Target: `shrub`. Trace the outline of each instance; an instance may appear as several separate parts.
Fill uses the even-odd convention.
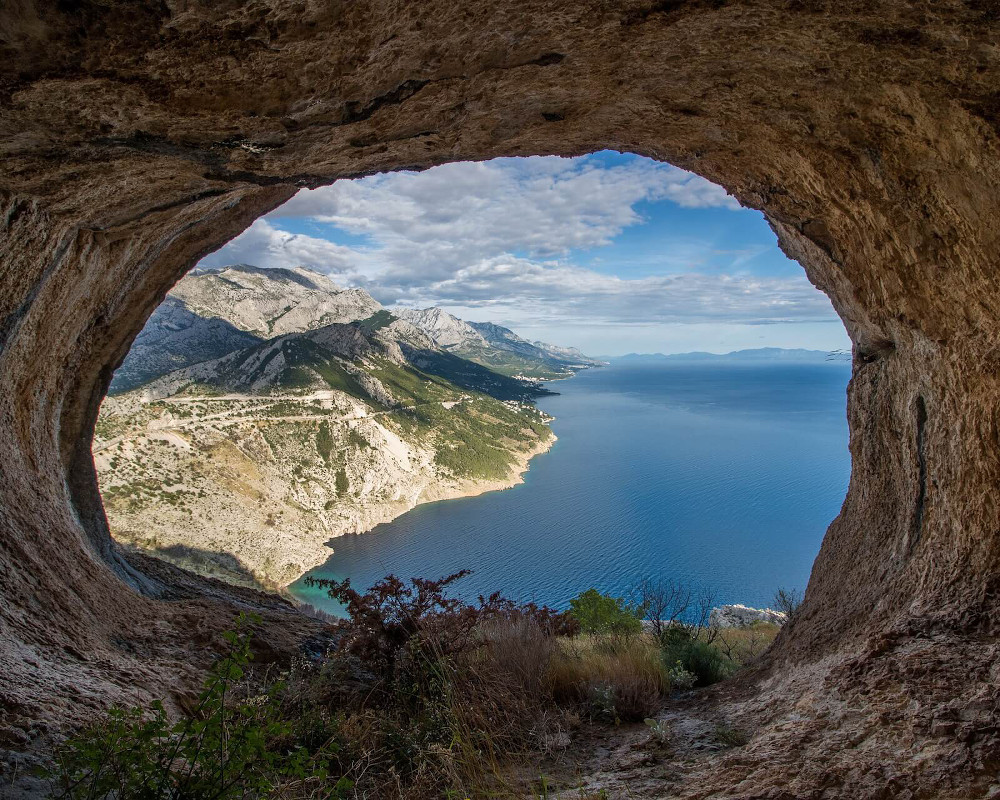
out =
[[[345,470],[342,468],[337,470],[335,477],[335,487],[337,494],[341,496],[347,493],[349,489],[349,480]]]
[[[693,673],[687,670],[679,660],[673,667],[668,669],[668,675],[673,689],[684,690],[693,688],[697,681],[697,676]]]
[[[365,779],[365,792],[381,797],[381,790],[407,797],[440,797],[444,787],[461,796],[492,792],[468,790],[470,786],[484,787],[498,782],[497,763],[536,748],[545,738],[550,716],[557,713],[545,675],[557,634],[575,631],[575,622],[567,614],[531,605],[519,605],[496,595],[473,604],[448,596],[447,590],[469,572],[462,571],[438,580],[414,579],[407,584],[390,574],[363,593],[353,589],[348,581],[313,580],[347,608],[349,619],[340,623],[340,644],[303,691],[312,696],[311,703],[340,708],[346,716],[341,727],[351,751],[343,756],[345,764],[351,758]]]
[[[696,638],[687,630],[681,627],[673,627],[665,630],[660,639],[663,663],[668,670],[675,671],[679,668],[695,677],[694,686],[707,686],[722,680],[732,674],[735,668],[733,664],[710,643]]]
[[[346,581],[313,581],[346,605],[349,619],[336,621],[326,642],[331,649],[295,660],[280,682],[250,669],[250,631],[245,618],[226,639],[230,649],[212,668],[196,709],[178,722],[169,721],[163,706],[109,712],[108,718],[68,742],[51,773],[55,797],[71,800],[162,800],[338,798],[342,797],[409,798],[525,796],[524,786],[512,786],[508,765],[528,763],[534,754],[568,746],[566,731],[579,724],[581,710],[606,721],[639,721],[655,713],[671,685],[656,639],[641,635],[614,640],[604,635],[578,635],[579,623],[570,613],[512,602],[496,594],[470,603],[449,596],[450,587],[468,573],[464,571],[436,580],[385,578],[361,593]]]
[[[568,614],[532,604],[518,605],[496,594],[473,605],[447,595],[448,588],[469,574],[469,570],[463,570],[436,580],[414,578],[408,585],[392,574],[377,582],[364,594],[352,588],[350,579],[343,581],[307,578],[307,585],[325,588],[329,596],[345,606],[350,619],[343,627],[344,636],[342,648],[361,659],[367,669],[377,673],[386,685],[406,679],[427,681],[438,676],[425,674],[429,668],[433,673],[436,665],[484,644],[479,625],[489,622],[531,620],[546,636],[576,632],[575,623]],[[407,678],[399,672],[408,669],[412,671]]]
[[[299,796],[307,796],[322,782],[328,795],[340,798],[350,787],[350,781],[329,778],[337,750],[329,730],[324,731],[317,746],[308,749],[297,739],[295,727],[281,716],[282,684],[273,684],[262,694],[247,695],[242,679],[251,657],[247,617],[240,616],[236,631],[224,634],[230,650],[212,667],[193,713],[175,724],[169,723],[163,704],[155,701],[149,709],[113,707],[103,719],[66,741],[57,754],[54,766],[43,774],[50,779],[53,798],[120,798],[211,800],[267,797],[292,786],[303,789]]]
[[[749,742],[750,737],[746,732],[725,723],[721,723],[716,726],[714,732],[717,741],[726,748],[741,747]]]
[[[798,610],[802,602],[802,593],[797,589],[791,589],[779,588],[776,593],[772,603],[775,609],[786,614],[788,620],[791,620]]]
[[[335,442],[330,428],[327,422],[323,421],[319,426],[316,435],[316,448],[318,453],[328,466],[331,462],[333,453],[335,446]]]
[[[578,622],[583,632],[598,635],[609,635],[616,638],[628,638],[642,631],[641,615],[642,609],[630,606],[622,599],[603,594],[592,588],[570,600],[570,613]]]
[[[654,634],[659,636],[665,628],[678,623],[685,617],[695,601],[695,592],[690,586],[662,577],[643,577],[636,585],[632,594],[638,597],[638,604],[644,611],[645,619],[649,621]]]
[[[757,622],[746,627],[721,629],[712,644],[719,652],[737,668],[743,668],[754,662],[771,644],[781,629],[779,625],[761,622]]]

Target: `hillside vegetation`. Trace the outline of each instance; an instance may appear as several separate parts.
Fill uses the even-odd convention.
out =
[[[94,449],[109,519],[117,539],[150,550],[193,569],[243,583],[286,584],[328,557],[327,540],[344,533],[365,531],[427,500],[463,495],[509,485],[552,437],[544,415],[527,402],[503,401],[395,360],[372,346],[366,358],[348,359],[310,338],[292,337],[184,371],[106,401],[97,428]]]
[[[361,290],[344,290],[310,270],[268,270],[241,265],[193,274],[181,281],[147,325],[122,368],[119,390],[105,400],[96,429],[94,454],[113,536],[127,545],[139,547],[201,573],[244,584],[283,586],[328,558],[330,540],[342,534],[364,532],[424,502],[508,487],[519,480],[531,457],[553,441],[547,418],[531,401],[548,391],[533,380],[509,377],[437,345],[425,331],[383,308]]]
[[[224,798],[494,798],[561,797],[596,800],[605,794],[588,792],[579,771],[602,757],[601,737],[630,732],[644,764],[672,764],[684,732],[673,725],[671,703],[704,678],[676,658],[678,641],[698,646],[719,668],[703,682],[713,682],[752,663],[777,633],[775,625],[719,632],[677,620],[658,635],[640,632],[645,609],[590,590],[578,596],[569,612],[513,603],[496,594],[469,604],[449,596],[449,587],[468,573],[464,571],[436,580],[414,579],[407,584],[391,574],[362,593],[346,582],[317,581],[348,609],[349,618],[330,627],[325,649],[297,661],[281,674],[253,666],[254,619],[241,617],[226,638],[224,652],[209,675],[194,711],[171,724],[162,707],[115,709],[68,741],[47,773],[56,798]],[[701,734],[702,746],[717,750],[743,747],[754,735],[720,721]],[[749,637],[760,643],[755,649],[744,645]]]

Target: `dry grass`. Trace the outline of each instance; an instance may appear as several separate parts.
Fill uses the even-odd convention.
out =
[[[746,667],[759,658],[775,639],[781,627],[777,625],[764,623],[759,623],[745,628],[728,628],[720,630],[712,645],[738,669]]]
[[[515,621],[491,621],[480,626],[477,631],[483,645],[463,656],[449,677],[452,711],[461,730],[468,732],[489,731],[491,745],[508,752],[537,747],[538,739],[544,728],[544,710],[551,705],[552,699],[545,678],[547,667],[557,647],[555,638],[544,634],[537,624],[527,618]]]
[[[587,636],[558,640],[547,673],[551,693],[557,703],[591,702],[597,711],[622,721],[639,721],[655,712],[661,700],[669,694],[671,688],[669,676],[664,668],[656,640],[650,636],[640,635],[617,641],[599,637]]]

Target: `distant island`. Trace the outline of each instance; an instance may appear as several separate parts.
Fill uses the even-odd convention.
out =
[[[842,350],[828,351],[796,348],[792,349],[765,347],[767,348],[746,349],[720,354],[701,351],[673,354],[654,353],[650,354],[631,353],[616,357],[602,357],[614,363],[653,363],[665,361],[682,362],[708,361],[717,362],[727,361],[744,362],[779,361],[783,362],[812,363],[822,362],[843,363],[851,361],[851,352]]]

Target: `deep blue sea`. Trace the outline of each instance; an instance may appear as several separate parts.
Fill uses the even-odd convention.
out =
[[[565,607],[571,597],[591,587],[621,595],[642,576],[664,575],[712,591],[717,603],[768,604],[779,586],[804,589],[825,530],[839,512],[847,488],[850,466],[845,408],[850,366],[844,363],[664,362],[649,364],[614,363],[611,367],[583,371],[573,378],[548,385],[561,394],[541,399],[537,405],[557,418],[551,425],[559,439],[549,452],[533,459],[524,483],[509,490],[423,505],[368,533],[334,539],[331,559],[311,575],[351,579],[358,589],[391,572],[403,578],[441,576],[467,567],[475,572],[455,592],[469,598],[499,590],[513,599]],[[335,613],[337,604],[299,581],[291,589],[296,597]]]

